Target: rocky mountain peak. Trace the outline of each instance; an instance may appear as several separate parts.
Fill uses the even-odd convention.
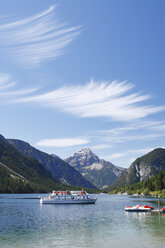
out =
[[[76,152],[72,155],[66,160],[68,163],[72,161],[72,166],[78,169],[86,167],[92,165],[94,163],[99,163],[100,161],[99,157],[90,150],[90,148],[84,148],[80,150],[81,151]]]
[[[43,166],[46,170],[50,172],[53,178],[59,182],[69,185],[85,187],[86,188],[96,188],[92,184],[83,177],[80,173],[67,163],[55,155],[50,155],[37,149],[26,142],[19,140],[11,139],[7,139],[8,143],[15,147],[16,149],[24,155],[29,157],[37,159]]]
[[[77,155],[78,156],[83,156],[90,157],[88,156],[97,157],[98,158],[95,153],[92,152],[90,148],[83,148],[77,152],[74,153],[73,156]]]
[[[81,153],[93,153],[90,148],[83,148],[78,152]]]
[[[123,171],[123,169],[116,166],[109,162],[99,158],[96,154],[91,151],[90,148],[84,148],[79,151],[75,153],[64,161],[68,163],[81,173],[88,181],[92,182],[92,184],[99,188],[102,188],[114,182],[118,176],[120,176]]]

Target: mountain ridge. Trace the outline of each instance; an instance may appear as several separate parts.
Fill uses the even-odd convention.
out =
[[[67,163],[58,157],[57,156],[53,156],[39,150],[34,147],[33,147],[28,143],[24,141],[16,139],[7,139],[8,143],[15,147],[18,151],[27,156],[33,158],[37,159],[44,167],[45,169],[49,171],[54,179],[60,182],[65,184],[79,187],[83,187],[87,188],[96,189],[96,187],[94,186],[89,182],[76,170]]]
[[[55,180],[54,180],[50,173],[35,159],[29,158],[22,154],[6,141],[6,140],[2,135],[0,138],[0,193],[11,193],[44,192],[48,192],[53,189],[62,186]]]
[[[109,185],[114,182],[121,173],[123,173],[124,169],[120,167],[116,166],[109,162],[99,158],[96,154],[92,152],[90,148],[84,148],[77,152],[76,152],[65,160],[67,162],[76,169],[89,181],[97,187],[101,189]]]
[[[127,171],[126,171],[109,187],[112,188],[119,187],[124,185],[137,183],[147,179],[157,174],[162,170],[165,171],[165,149],[163,148],[157,148],[141,157],[136,159],[130,166]]]

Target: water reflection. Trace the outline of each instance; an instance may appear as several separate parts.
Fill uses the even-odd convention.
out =
[[[164,233],[165,221],[165,215],[162,214],[157,212],[144,212],[138,213],[140,212],[134,212],[130,213],[126,212],[125,215],[127,218],[131,219],[132,222],[134,226],[133,228],[140,228],[143,233],[145,233],[146,236],[151,239],[155,242],[157,241],[161,243],[162,247],[165,245],[165,237]]]
[[[165,221],[165,216],[151,213],[132,213],[124,212],[124,207],[127,205],[132,205],[133,199],[126,196],[118,196],[108,195],[99,195],[97,203],[94,205],[39,205],[38,195],[23,195],[21,200],[19,195],[12,195],[3,196],[0,201],[0,248],[23,248],[36,248],[40,247],[45,248],[53,248],[57,247],[68,248],[85,248],[89,247],[91,248],[100,247],[104,248],[117,247],[127,248],[131,246],[135,248],[144,247],[144,248],[165,247],[164,227]]]

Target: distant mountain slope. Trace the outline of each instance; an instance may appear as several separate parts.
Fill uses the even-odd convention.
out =
[[[123,192],[129,194],[136,194],[141,195],[139,194],[147,195],[151,194],[156,196],[160,195],[160,198],[165,198],[165,172],[161,170],[159,174],[155,175],[150,178],[137,183],[127,185],[116,188],[112,191],[110,192],[117,194],[115,193]]]
[[[80,172],[85,178],[97,187],[101,189],[113,183],[117,178],[119,176],[123,173],[124,169],[116,166],[111,163],[101,159],[88,148],[85,148],[75,153],[71,156],[65,160],[67,162]]]
[[[63,161],[63,160],[59,158],[45,153],[40,151],[37,149],[31,146],[27,143],[23,141],[14,139],[8,139],[8,142],[23,154],[29,157],[37,159],[44,167],[46,170],[50,171],[50,172],[54,179],[58,180],[60,182],[68,185],[77,186],[88,188],[97,188],[94,186],[83,177],[80,173],[67,163]]]
[[[4,164],[0,162],[0,167],[9,172],[7,173],[10,173],[11,177],[15,178],[16,177],[24,181],[27,181],[27,179],[18,173],[11,169],[7,166]]]
[[[35,159],[29,158],[23,155],[7,142],[3,136],[0,136],[0,192],[12,192],[10,193],[17,192],[47,192],[55,188],[59,188],[60,186],[58,182],[54,180],[49,172]]]
[[[159,148],[156,149],[141,157],[135,160],[128,169],[128,170],[123,173],[114,183],[112,186],[112,188],[119,187],[128,184],[133,184],[144,180],[149,178],[154,175],[159,173],[161,170],[165,171],[165,149]]]

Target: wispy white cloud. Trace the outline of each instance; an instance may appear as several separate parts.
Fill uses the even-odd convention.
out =
[[[106,149],[111,147],[111,145],[109,144],[101,144],[97,145],[93,145],[89,147],[93,150],[101,150]]]
[[[104,108],[104,105],[108,105],[114,101],[119,102],[116,109],[119,121],[127,121],[125,122],[119,122],[117,127],[107,130],[94,131],[83,137],[50,139],[39,140],[35,146],[48,148],[55,147],[63,151],[65,150],[74,152],[75,148],[81,149],[82,147],[87,146],[94,150],[102,150],[103,154],[103,158],[121,166],[127,167],[136,158],[145,154],[155,148],[157,145],[160,146],[160,139],[163,145],[163,138],[165,135],[165,121],[151,120],[144,118],[132,119],[133,112],[136,112],[136,108],[142,109],[142,103],[145,108],[155,108],[153,107],[144,105],[143,101],[139,101],[135,104],[126,103],[126,99],[131,95],[128,91],[133,89],[132,85],[125,82],[118,82],[116,81],[111,83],[105,82],[91,82],[82,86],[81,85],[74,87],[73,86],[65,87],[46,93],[40,94],[37,88],[20,88],[16,81],[13,81],[9,74],[0,74],[0,103],[14,104],[19,103],[31,103],[45,106],[61,110],[61,111],[81,117],[97,117],[102,119],[102,117],[108,117],[108,120],[116,120],[113,109]],[[124,109],[125,107],[130,109],[130,114],[123,119],[120,114]],[[148,94],[147,97],[137,93],[132,93],[140,99],[148,99]],[[157,111],[164,110],[164,107],[160,107],[161,108]],[[126,147],[132,148],[125,151]],[[151,143],[153,147],[148,147]],[[102,113],[99,112],[102,107]],[[127,110],[125,114],[127,116]],[[124,99],[122,104],[122,99]]]
[[[120,153],[113,153],[109,155],[105,156],[104,155],[104,159],[111,160],[117,159],[124,158],[124,157],[129,158],[129,162],[131,162],[131,163],[139,156],[141,156],[153,150],[155,148],[151,148],[150,146],[150,148],[134,149],[126,150]],[[130,157],[131,155],[131,159]]]
[[[111,144],[112,146],[116,145],[120,143],[131,142],[136,141],[136,142],[153,140],[157,140],[165,136],[165,122],[156,120],[158,121],[151,120],[141,119],[139,120],[131,121],[128,123],[119,123],[117,127],[109,129],[101,130],[94,132],[93,132],[95,136],[99,137],[100,141],[100,142],[107,143]]]
[[[162,131],[160,132],[165,131],[165,122],[160,122],[159,124],[152,127],[152,130],[155,131]]]
[[[135,149],[131,149],[127,151],[126,150],[126,154],[144,154],[149,152],[155,149],[155,147],[147,147],[149,148]]]
[[[165,136],[165,133],[155,133],[151,134],[144,134],[138,135],[140,134],[134,135],[130,135],[116,136],[110,137],[112,136],[104,136],[103,139],[105,141],[113,143],[113,144],[118,143],[122,143],[132,141],[147,140],[151,140],[159,138]]]
[[[7,74],[0,74],[0,91],[7,90],[12,87],[16,85],[16,83],[15,82],[11,82],[10,76]]]
[[[38,63],[42,61],[62,55],[67,47],[80,32],[80,26],[72,27],[68,27],[67,23],[63,23],[56,18],[55,13],[55,6],[51,6],[51,7],[43,12],[33,16],[17,21],[12,21],[8,23],[2,23],[2,18],[0,21],[0,48],[6,48],[6,50],[9,54],[20,58],[27,62],[32,63]]]
[[[116,81],[108,82],[96,82],[92,80],[88,83],[84,85],[70,86],[62,87],[56,90],[45,93],[34,93],[38,88],[24,89],[10,90],[10,88],[16,86],[16,82],[11,80],[10,76],[6,74],[0,74],[0,96],[12,98],[7,102],[18,103],[32,103],[41,105],[46,106],[49,108],[53,108],[58,109],[63,112],[83,118],[91,117],[97,117],[101,118],[104,117],[114,121],[124,121],[132,123],[136,120],[136,124],[102,131],[112,135],[116,135],[133,130],[135,130],[146,127],[153,128],[156,126],[157,122],[151,121],[144,121],[137,124],[137,120],[143,119],[149,115],[165,110],[165,106],[152,106],[144,104],[144,101],[150,98],[150,95],[143,95],[137,92],[133,93],[128,92],[133,89],[134,85],[126,82],[120,82]],[[160,125],[164,125],[163,121]]]
[[[81,145],[87,144],[91,141],[90,140],[86,138],[76,137],[74,138],[65,138],[49,139],[45,139],[37,142],[36,145],[36,146],[45,147],[56,147],[58,148],[69,147]]]
[[[146,120],[142,119],[144,120],[140,120],[132,121],[128,124],[130,125],[121,126],[109,129],[101,130],[98,132],[110,135],[119,135],[128,133],[133,132],[137,130],[143,129],[154,130],[158,130],[165,129],[165,121],[158,121],[150,120]]]
[[[126,155],[125,153],[116,153],[106,156],[104,156],[104,159],[110,160],[113,159],[117,159],[123,157],[127,156]]]
[[[10,100],[14,98],[15,99],[19,97],[30,95],[38,90],[36,89],[38,88],[31,88],[17,89],[15,87],[13,91],[13,89],[17,84],[16,82],[11,79],[10,75],[6,74],[1,74],[0,72],[0,101],[3,102],[1,101],[5,102],[10,103]]]
[[[144,95],[137,92],[133,93],[128,93],[135,85],[125,82],[120,82],[116,81],[108,82],[94,82],[92,79],[90,82],[84,85],[71,86],[63,87],[59,89],[46,93],[28,97],[19,98],[14,102],[31,102],[46,106],[52,108],[58,109],[62,111],[82,118],[89,117],[105,117],[110,120],[117,121],[131,121],[141,119],[161,111],[165,110],[165,106],[152,106],[144,104],[144,102],[152,97],[149,95]]]

